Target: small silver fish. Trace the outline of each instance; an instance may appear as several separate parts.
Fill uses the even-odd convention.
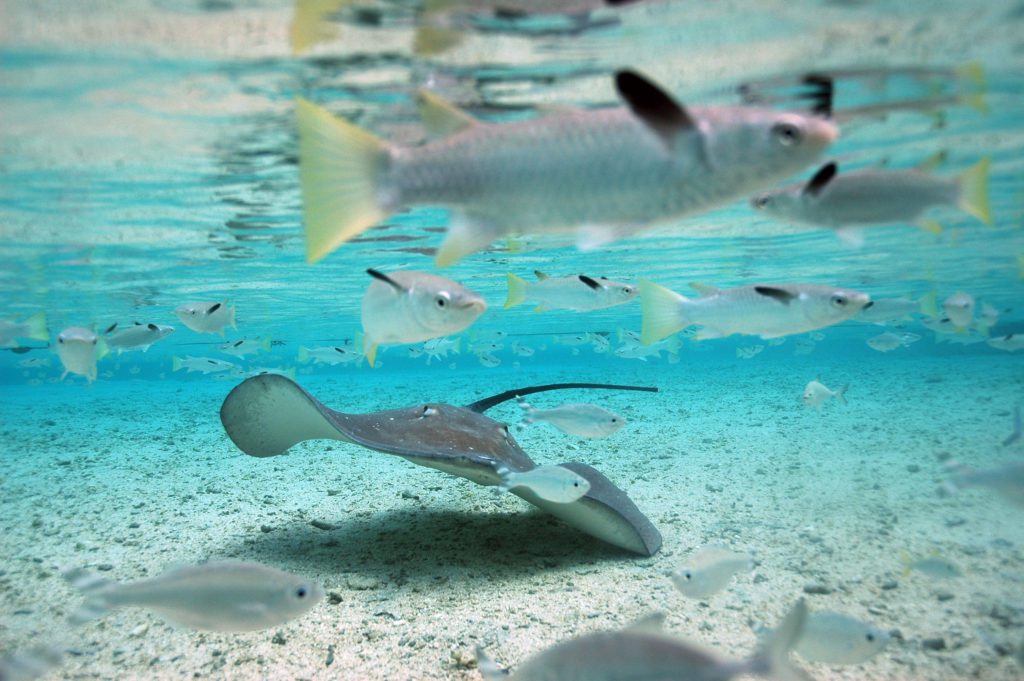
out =
[[[862,310],[855,318],[858,321],[883,325],[911,320],[914,315],[924,315],[934,317],[938,314],[937,310],[936,293],[933,291],[916,300],[905,298],[876,299],[871,306]]]
[[[883,650],[890,640],[889,634],[871,624],[842,613],[827,611],[813,612],[808,616],[794,650],[807,661],[835,665],[851,665],[863,663]]]
[[[534,356],[535,352],[534,348],[514,340],[511,346],[513,353],[522,357],[529,357]]]
[[[961,291],[955,293],[947,298],[943,304],[943,309],[947,317],[953,324],[957,333],[961,333],[971,327],[974,320],[975,298],[969,294]]]
[[[230,326],[234,329],[236,328],[236,308],[225,301],[220,302],[193,302],[184,304],[176,308],[175,314],[186,327],[198,333],[216,333],[223,336],[225,327]]]
[[[22,368],[39,368],[51,366],[51,361],[49,357],[33,357],[24,359],[18,362],[17,365]]]
[[[985,469],[977,469],[957,464],[951,466],[953,472],[949,480],[950,489],[954,492],[967,487],[981,487],[986,488],[996,493],[1015,506],[1024,508],[1024,461],[1016,461]],[[1020,424],[1018,420],[1015,430],[1015,434],[1019,440],[1020,434]],[[1006,440],[1012,440],[1012,436]]]
[[[242,359],[250,355],[255,355],[261,351],[265,352],[269,352],[271,348],[271,339],[267,337],[262,339],[246,339],[225,343],[218,346],[219,351]]]
[[[212,358],[187,356],[183,359],[172,355],[172,371],[178,371],[182,369],[187,369],[187,373],[200,372],[205,374],[228,371],[239,368],[234,363]]]
[[[446,358],[450,352],[456,354],[461,354],[461,338],[449,339],[451,338],[435,338],[425,342],[423,345],[424,353],[427,354],[427,365],[434,359]]]
[[[396,211],[425,204],[450,208],[454,212],[434,262],[445,267],[511,233],[526,229],[534,233],[576,232],[579,247],[594,248],[658,223],[714,209],[767,187],[813,163],[839,134],[832,122],[813,115],[751,107],[684,107],[647,78],[629,70],[615,74],[615,86],[625,105],[617,108],[576,109],[527,120],[498,123],[479,122],[435,97],[421,94],[421,105],[431,113],[423,120],[451,134],[416,148],[397,148],[300,97],[297,102],[300,177],[304,204],[307,259],[313,263]]]
[[[820,409],[824,402],[830,398],[834,398],[839,402],[845,405],[846,401],[845,394],[849,386],[845,385],[834,391],[830,389],[818,380],[816,379],[809,382],[805,387],[802,398],[805,405],[815,409]]]
[[[14,651],[0,657],[0,681],[32,681],[44,676],[63,662],[62,651],[51,645],[40,645],[27,649]]]
[[[685,596],[696,599],[704,599],[724,589],[738,572],[752,569],[753,563],[749,554],[733,551],[720,546],[709,545],[702,548],[686,559],[682,565],[670,575],[671,580],[677,589]]]
[[[495,368],[501,364],[501,359],[487,352],[482,352],[477,354],[478,361],[482,365],[489,368]]]
[[[64,369],[61,381],[70,373],[84,376],[90,383],[97,378],[97,361],[106,355],[108,351],[104,340],[96,335],[91,329],[80,327],[70,327],[58,333],[56,351]]]
[[[0,319],[0,347],[17,347],[17,338],[27,338],[32,340],[49,341],[49,332],[47,326],[46,316],[44,312],[38,312],[20,322],[11,319],[7,320]]]
[[[529,282],[512,273],[507,274],[508,291],[505,309],[511,308],[530,300],[538,304],[534,311],[538,312],[561,309],[583,312],[609,308],[628,303],[636,297],[638,291],[634,285],[610,280],[602,277],[595,278],[584,275],[565,277],[550,277],[542,272],[535,270],[536,282]]]
[[[363,296],[361,318],[364,334],[364,353],[369,364],[373,367],[378,345],[417,343],[459,332],[470,326],[487,308],[485,301],[477,294],[454,281],[428,273],[407,270],[386,274],[369,268],[367,272],[373,279]]]
[[[111,609],[128,606],[149,608],[172,623],[203,631],[230,632],[256,631],[283,624],[304,614],[322,600],[324,594],[320,585],[300,577],[259,564],[234,561],[222,561],[174,569],[157,577],[119,584],[79,569],[65,572],[64,577],[86,596],[86,602],[72,617],[72,623],[82,623],[104,615]]]
[[[139,350],[146,352],[155,343],[174,332],[174,326],[160,325],[152,323],[146,324],[136,322],[130,326],[121,327],[115,322],[104,331],[106,344],[109,348],[117,350],[118,356],[126,351]]]
[[[837,324],[852,317],[871,304],[869,295],[857,291],[810,284],[761,284],[722,290],[702,285],[693,285],[702,295],[698,298],[688,298],[649,281],[641,280],[640,287],[642,310],[642,343],[650,344],[692,325],[703,326],[696,339],[720,338],[734,334],[757,335],[765,339],[805,332]]]
[[[590,488],[590,482],[572,470],[556,465],[548,465],[535,468],[525,472],[515,472],[503,466],[499,466],[496,470],[502,481],[497,490],[504,492],[517,488],[527,488],[542,499],[556,503],[571,503],[585,496]]]
[[[554,408],[542,410],[534,408],[521,398],[517,403],[526,414],[522,422],[527,425],[540,421],[549,423],[565,433],[586,438],[605,438],[615,433],[626,424],[625,418],[595,405],[578,403],[564,404]]]
[[[299,346],[297,360],[301,363],[313,362],[319,364],[326,364],[330,365],[358,363],[364,358],[363,354],[354,346],[328,346],[313,348],[308,348],[304,346]]]
[[[866,340],[868,346],[877,351],[883,353],[890,352],[902,347],[908,347],[921,339],[919,335],[907,332],[898,334],[891,332],[885,332]]]

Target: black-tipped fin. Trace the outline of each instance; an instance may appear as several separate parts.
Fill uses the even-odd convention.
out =
[[[754,289],[759,295],[766,296],[786,305],[788,305],[791,301],[797,297],[796,294],[781,288],[766,286],[755,286]]]
[[[405,292],[405,288],[387,275],[379,271],[369,267],[366,271],[370,276],[386,283],[390,285],[400,292]]]
[[[112,324],[104,331],[105,334],[109,334],[113,332],[117,327],[117,322],[116,322]]]
[[[685,108],[658,86],[643,76],[631,70],[624,70],[615,73],[615,84],[617,92],[634,114],[639,118],[667,144],[671,146],[676,135],[684,131],[696,129],[696,123]]]
[[[828,183],[831,182],[838,172],[838,165],[834,162],[829,162],[821,167],[807,183],[803,189],[803,193],[812,196],[818,196]]]
[[[543,281],[544,280],[549,278],[548,275],[543,272],[538,270],[534,270],[535,277],[539,280]]]
[[[594,290],[599,290],[603,287],[601,284],[592,278],[585,275],[579,275],[578,278],[579,280],[590,288]]]
[[[150,323],[146,325],[148,329],[154,332],[158,332],[159,331],[159,327],[153,323]]]

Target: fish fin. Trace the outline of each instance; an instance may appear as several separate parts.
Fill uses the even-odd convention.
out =
[[[112,333],[117,327],[119,323],[115,322],[105,329],[103,333],[108,334]]]
[[[941,149],[925,159],[914,168],[919,172],[928,173],[934,173],[947,159],[948,155],[946,149]]]
[[[791,292],[777,287],[765,286],[754,286],[754,290],[760,295],[773,299],[785,305],[789,305],[797,296]],[[762,338],[767,338],[767,336],[762,335]]]
[[[236,318],[237,308],[236,306],[232,306],[230,312],[230,317],[229,324],[233,330],[237,330],[237,322]]]
[[[295,9],[289,29],[289,38],[293,54],[298,55],[306,51],[318,43],[336,38],[338,32],[337,27],[326,19],[329,15],[337,13],[344,5],[348,4],[350,0],[296,0]]]
[[[27,337],[33,340],[48,341],[49,337],[45,312],[41,311],[32,315],[26,320],[29,330]]]
[[[711,285],[707,285],[697,282],[692,282],[688,285],[701,296],[710,296],[719,293],[720,289]]]
[[[600,290],[603,288],[601,284],[592,278],[582,274],[578,276],[578,279],[592,290]]]
[[[959,207],[966,212],[976,217],[987,225],[992,225],[992,218],[989,198],[988,179],[991,162],[990,157],[985,157],[965,171],[958,178],[960,189]]]
[[[476,657],[477,667],[484,681],[503,681],[508,678],[508,673],[499,667],[486,653],[482,647],[478,646],[476,649]]]
[[[834,162],[829,162],[821,167],[803,187],[802,194],[809,195],[816,198],[833,179],[834,179],[838,172],[838,165]]]
[[[110,610],[110,605],[105,593],[115,586],[116,582],[103,578],[83,568],[62,569],[62,575],[69,584],[86,596],[85,602],[71,615],[70,620],[73,624],[82,624],[102,616]]]
[[[943,230],[943,226],[937,221],[924,219],[915,224],[919,229],[935,235],[941,234]]]
[[[641,345],[650,345],[679,331],[689,325],[684,313],[684,305],[689,301],[685,297],[667,288],[646,280],[641,280],[639,286],[642,311]]]
[[[720,330],[712,327],[704,326],[695,334],[694,339],[699,341],[722,338],[727,335]]]
[[[900,559],[903,569],[901,574],[904,579],[909,576],[913,567],[913,559],[910,553],[905,550],[900,550]]]
[[[679,336],[674,336],[666,340],[665,349],[669,354],[678,354],[679,351],[682,345],[682,341]],[[658,356],[660,357],[660,353]]]
[[[954,69],[955,77],[968,82],[972,87],[983,91],[987,88],[985,72],[983,65],[979,62],[970,62]]]
[[[639,633],[660,634],[664,634],[664,625],[666,618],[666,614],[662,612],[653,612],[635,621],[626,627],[624,631]]]
[[[810,679],[806,672],[794,666],[790,660],[790,653],[802,635],[808,613],[805,601],[801,597],[778,626],[766,635],[758,649],[746,664],[749,672],[766,677],[775,681],[805,681]]]
[[[377,176],[387,162],[389,154],[387,145],[374,135],[329,113],[326,109],[300,97],[295,101],[299,135],[299,170],[304,206],[307,261],[313,263],[375,224],[387,214],[376,199]]]
[[[452,350],[454,354],[461,354],[461,350],[462,338],[460,335],[455,341],[454,346],[453,344]]]
[[[547,311],[549,308],[542,304],[541,305],[537,305],[533,310],[533,312],[537,313],[541,313]]]
[[[988,115],[990,110],[984,93],[968,93],[960,95],[957,99],[958,103],[964,106],[971,108],[984,115]]]
[[[865,242],[864,231],[859,228],[844,227],[835,229],[836,236],[846,245],[853,248],[862,248]]]
[[[845,394],[850,386],[848,384],[841,387],[834,392],[834,395],[837,401],[845,405],[847,404],[847,399],[846,401]]]
[[[933,290],[920,298],[918,302],[920,311],[922,314],[932,318],[938,318],[937,290]]]
[[[592,251],[622,239],[636,231],[632,228],[610,225],[586,225],[577,229],[576,242],[577,249],[584,252]]]
[[[534,270],[534,274],[536,278],[540,281],[542,281],[549,278],[549,277],[550,276],[543,272],[538,270]]]
[[[370,275],[370,276],[391,286],[396,290],[401,293],[407,292],[407,289],[388,275],[372,268],[367,268],[366,273]]]
[[[421,25],[416,28],[413,41],[413,48],[414,54],[420,57],[433,56],[443,53],[461,44],[465,37],[463,33],[455,29],[447,27],[434,25]]]
[[[695,121],[686,109],[657,85],[637,72],[623,69],[615,74],[615,86],[618,93],[630,109],[651,131],[655,133],[670,150],[674,147],[676,135],[690,130],[697,131],[698,127]]]
[[[465,256],[485,248],[502,235],[506,231],[496,224],[460,213],[454,213],[450,219],[445,238],[435,256],[435,265],[440,268],[446,267],[459,261]]]
[[[514,485],[512,479],[515,473],[502,464],[498,463],[495,468],[495,473],[502,479],[498,486],[499,491],[506,492],[510,490]]]
[[[308,348],[304,346],[299,346],[297,360],[301,363],[307,363],[310,357]]]
[[[508,291],[504,309],[509,309],[525,302],[526,298],[526,294],[527,282],[523,279],[512,273],[507,273],[507,279]]]
[[[272,345],[272,341],[269,336],[262,339],[260,343],[260,347],[266,352],[270,352]]]
[[[364,337],[363,353],[367,360],[368,364],[372,367],[375,365],[375,361],[378,348],[378,344],[373,341],[368,337]]]
[[[68,375],[69,374],[68,370],[65,369],[61,375],[60,380],[63,381]]]
[[[416,99],[417,109],[427,131],[434,138],[442,138],[480,124],[477,120],[451,103],[437,95],[425,89],[421,89],[417,92]]]

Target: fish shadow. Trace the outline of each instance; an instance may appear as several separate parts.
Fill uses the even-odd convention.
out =
[[[533,575],[540,569],[557,569],[608,561],[636,560],[640,557],[586,535],[541,512],[482,512],[448,511],[421,508],[417,510],[398,509],[355,518],[335,520],[333,529],[321,530],[306,522],[297,521],[269,532],[242,538],[237,546],[223,548],[238,557],[306,572],[362,574],[393,582],[422,581],[442,583],[450,579],[492,579],[497,572],[510,578]]]

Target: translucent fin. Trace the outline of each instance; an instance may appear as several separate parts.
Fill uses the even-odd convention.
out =
[[[922,230],[935,235],[939,235],[943,231],[943,227],[939,222],[932,220],[921,220],[915,225]]]
[[[992,219],[989,199],[988,178],[991,162],[990,157],[985,157],[958,177],[961,193],[958,204],[964,211],[976,217],[987,225],[992,225]]]
[[[749,672],[777,681],[805,681],[811,678],[807,674],[792,664],[789,658],[790,653],[802,634],[807,617],[807,608],[804,600],[800,599],[775,629],[765,637],[759,649],[749,661],[747,665]]]
[[[297,358],[298,362],[302,363],[306,363],[310,360],[309,350],[304,346],[300,346],[298,350],[298,354]]]
[[[300,54],[306,51],[318,43],[334,39],[338,32],[336,26],[326,19],[329,15],[337,13],[343,5],[349,4],[350,0],[296,0],[293,18],[289,28],[289,37],[293,53]]]
[[[368,337],[364,337],[363,342],[363,352],[370,367],[375,366],[375,360],[378,348],[378,344],[374,342]]]
[[[456,339],[454,344],[451,350],[456,354],[461,354],[461,344],[462,338],[461,336]]]
[[[448,136],[479,124],[477,120],[447,101],[427,90],[419,90],[417,94],[417,109],[426,129],[433,138],[440,138]]]
[[[991,112],[984,94],[978,93],[961,95],[958,99],[958,101],[961,105],[969,107],[982,114],[987,115]]]
[[[936,152],[925,159],[915,167],[915,170],[922,172],[933,173],[939,169],[945,162],[948,155],[945,149]]]
[[[387,162],[388,150],[384,142],[368,132],[332,115],[324,109],[302,98],[298,98],[296,106],[299,135],[299,170],[304,205],[307,261],[311,263],[321,259],[334,249],[372,226],[386,215],[376,198],[377,177]]]
[[[45,312],[41,311],[33,315],[26,320],[29,330],[27,337],[33,340],[45,341],[49,341],[49,333],[47,325]]]
[[[853,248],[862,248],[865,242],[864,233],[862,229],[845,227],[847,228],[840,228],[835,230],[837,237],[845,244]]]
[[[179,371],[182,367],[182,360],[177,356],[172,356],[172,371],[175,372]]]
[[[706,285],[699,282],[692,282],[688,285],[701,296],[708,296],[717,294],[720,290],[716,287],[710,285]]]
[[[922,314],[932,318],[938,318],[938,312],[937,291],[933,290],[920,298],[918,302],[920,311]]]
[[[504,681],[509,677],[486,653],[482,647],[477,647],[476,654],[477,667],[484,681]]]
[[[512,273],[508,273],[507,278],[508,288],[507,299],[504,305],[505,310],[523,303],[526,299],[527,281]]]
[[[270,351],[272,346],[272,342],[270,337],[264,337],[260,343],[260,347],[266,352]]]
[[[440,26],[423,25],[417,27],[413,41],[413,50],[416,55],[421,57],[428,56],[434,56],[445,52],[459,45],[464,39],[464,34],[457,30]]]
[[[846,401],[845,395],[850,385],[845,385],[838,389],[834,392],[834,396],[837,401],[845,405],[847,404],[847,399]]]
[[[493,224],[456,213],[451,216],[446,236],[435,256],[435,265],[440,268],[446,267],[457,262],[467,255],[484,249],[503,234],[503,230]]]
[[[104,593],[115,586],[116,582],[101,577],[83,568],[77,568],[62,571],[62,576],[73,587],[83,593],[86,597],[86,602],[71,615],[70,620],[73,624],[81,624],[102,616],[108,612],[110,608]]]
[[[639,288],[642,310],[642,320],[641,343],[646,346],[669,336],[685,328],[688,323],[684,315],[683,306],[687,301],[685,297],[666,288],[646,280],[640,280]]]

